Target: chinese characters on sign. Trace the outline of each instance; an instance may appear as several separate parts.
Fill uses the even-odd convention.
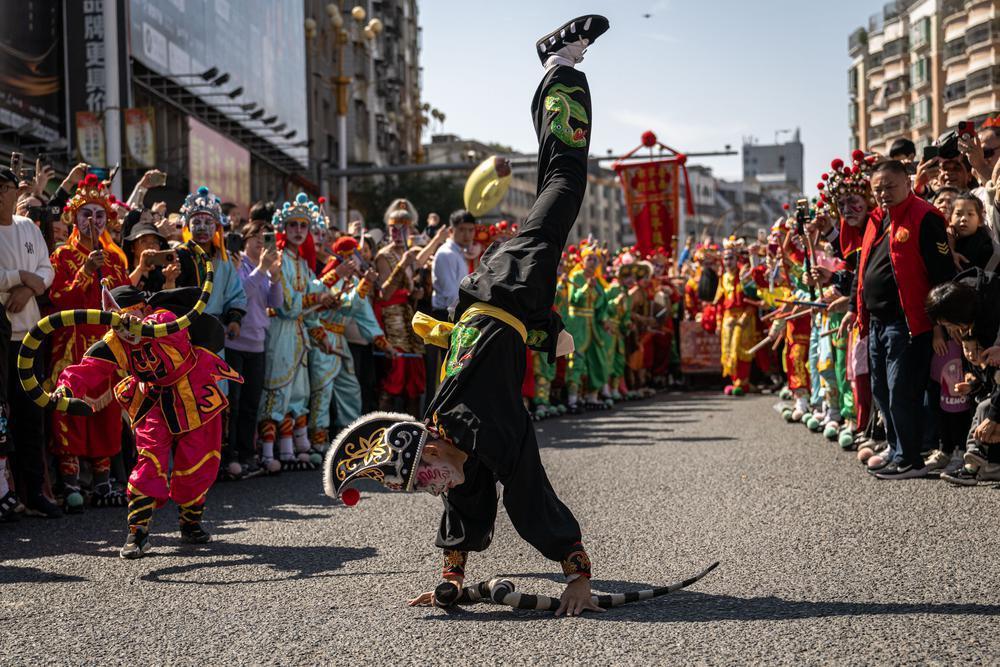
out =
[[[87,110],[100,115],[105,109],[105,58],[103,0],[82,0],[84,53],[85,87]]]
[[[77,147],[81,160],[91,165],[106,165],[106,160],[104,127],[101,118],[98,114],[87,111],[78,111],[75,115],[76,125]]]
[[[638,246],[645,253],[657,247],[669,248],[676,230],[679,213],[679,162],[673,158],[637,164],[617,164],[613,167],[618,172],[629,216],[635,232]]]
[[[126,143],[131,164],[135,166],[148,169],[154,167],[156,162],[155,127],[155,115],[152,107],[126,109],[124,113],[125,123]]]
[[[247,204],[250,199],[250,156],[249,151],[201,123],[189,117],[189,172],[190,186],[193,191],[204,184],[224,202]]]

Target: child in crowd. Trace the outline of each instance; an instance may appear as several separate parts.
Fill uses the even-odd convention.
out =
[[[972,194],[960,194],[954,198],[950,220],[949,233],[954,239],[954,255],[957,267],[962,270],[974,267],[985,269],[993,255],[993,246],[989,233],[983,225],[984,209],[982,202]]]

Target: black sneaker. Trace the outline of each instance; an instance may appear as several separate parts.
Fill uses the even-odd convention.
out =
[[[240,478],[244,480],[260,476],[266,474],[266,470],[255,461],[246,462],[241,464],[242,470]]]
[[[124,507],[128,505],[128,499],[126,495],[122,490],[109,487],[98,488],[91,496],[91,505],[96,508],[115,507]]]
[[[148,531],[137,529],[129,533],[126,543],[121,549],[119,553],[120,558],[125,559],[135,559],[142,558],[149,550],[151,546]]]
[[[919,465],[915,465],[904,463],[891,463],[875,473],[876,478],[884,480],[913,479],[927,477],[930,471],[922,461]]]
[[[39,494],[34,497],[24,501],[25,509],[25,515],[30,516],[44,518],[58,518],[62,517],[63,513],[59,506],[52,502],[42,494]]]
[[[20,517],[16,514],[16,509],[19,503],[13,491],[8,491],[0,500],[0,523],[9,523],[18,521]]]
[[[211,535],[203,529],[201,523],[180,523],[181,542],[188,544],[203,544],[210,541]]]
[[[940,478],[952,484],[962,486],[976,486],[978,483],[978,471],[967,465],[951,472],[942,472]]]
[[[601,15],[584,15],[568,22],[559,28],[538,40],[536,44],[539,57],[543,67],[550,56],[559,55],[574,63],[582,61],[584,50],[609,28],[609,20]]]

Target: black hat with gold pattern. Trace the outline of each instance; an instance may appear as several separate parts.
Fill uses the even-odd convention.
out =
[[[405,413],[373,412],[359,418],[340,433],[327,453],[324,464],[324,490],[327,495],[334,498],[341,497],[349,504],[343,493],[356,479],[371,479],[394,491],[412,491],[415,479],[415,472],[424,448],[430,436],[430,431],[414,417]]]

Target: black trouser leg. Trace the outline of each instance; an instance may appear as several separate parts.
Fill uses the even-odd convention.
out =
[[[21,385],[17,371],[17,355],[21,346],[20,342],[11,342],[7,356],[7,386],[11,417],[10,428],[14,451],[13,462],[18,485],[18,493],[30,498],[42,493],[45,479],[45,463],[44,459],[45,439],[44,423],[46,418],[45,411],[27,397]]]
[[[362,402],[362,415],[376,410],[376,394],[375,390],[376,382],[375,368],[372,345],[348,343],[353,357],[356,377],[361,388]]]
[[[570,67],[557,66],[546,73],[533,98],[532,113],[539,142],[538,165],[538,195],[517,236],[501,245],[492,245],[482,259],[480,268],[463,282],[462,291],[478,300],[487,302],[509,311],[531,327],[549,319],[554,297],[558,268],[562,252],[577,216],[585,192],[591,124],[591,108],[588,82],[584,74]]]
[[[233,459],[244,465],[253,461],[255,457],[254,437],[260,400],[263,389],[265,356],[265,352],[245,352],[227,349],[226,354],[231,366],[235,369],[234,361],[240,365],[239,371],[243,377],[243,384],[230,383],[230,424],[229,441]]]
[[[228,395],[229,405],[227,409],[228,421],[227,437],[223,444],[222,453],[222,464],[224,465],[238,461],[237,451],[240,426],[240,419],[239,408],[243,387],[240,383],[230,382],[228,388]],[[245,378],[243,352],[227,348],[225,352],[226,361],[231,368]]]
[[[11,325],[6,315],[5,307],[0,303],[0,419],[2,423],[0,427],[0,456],[4,456],[11,452],[13,447],[9,431],[8,378],[8,351],[13,344],[11,340]]]

